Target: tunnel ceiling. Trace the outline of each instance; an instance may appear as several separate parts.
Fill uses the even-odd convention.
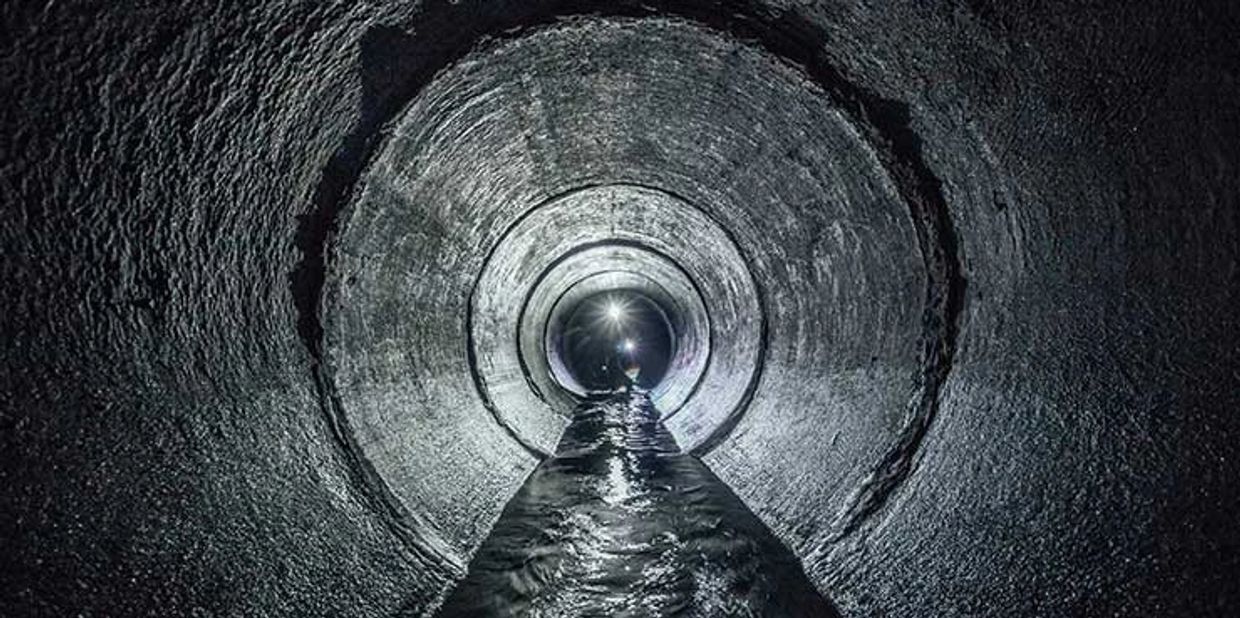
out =
[[[399,500],[419,507],[457,553],[468,554],[497,513],[457,506],[477,503],[476,492],[511,492],[494,470],[510,468],[517,446],[539,457],[553,450],[572,406],[550,400],[520,359],[518,320],[536,290],[539,297],[557,297],[578,280],[618,268],[592,255],[555,286],[539,286],[539,275],[582,250],[637,249],[625,272],[661,274],[643,263],[662,258],[684,272],[712,325],[703,381],[683,403],[669,401],[667,424],[683,448],[706,453],[724,443],[720,467],[758,445],[792,442],[806,410],[817,410],[822,429],[845,434],[835,459],[780,462],[792,475],[818,479],[819,491],[784,515],[793,520],[818,520],[823,534],[842,534],[882,500],[908,470],[953,345],[954,299],[961,285],[939,193],[916,183],[925,163],[883,141],[883,129],[841,107],[862,101],[855,87],[814,78],[754,42],[683,19],[583,16],[482,45],[436,75],[390,125],[390,134],[361,177],[339,231],[331,279],[345,281],[321,309],[330,324],[327,351],[335,409],[357,433],[358,449]],[[841,380],[840,389],[801,389],[799,385],[828,374]]]
[[[530,471],[556,447],[577,399],[560,347],[574,307],[609,290],[640,294],[665,314],[675,343],[666,375],[650,394],[678,445],[702,459],[801,561],[812,582],[847,615],[1224,615],[1237,604],[1236,444],[1238,419],[1236,174],[1237,92],[1233,10],[1166,5],[1020,8],[971,3],[461,2],[392,4],[279,2],[210,8],[6,7],[2,83],[16,98],[5,106],[3,156],[6,335],[2,537],[13,549],[0,614],[127,614],[422,615],[434,611]]]

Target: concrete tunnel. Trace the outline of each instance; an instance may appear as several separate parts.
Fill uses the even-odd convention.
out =
[[[614,293],[647,305],[668,338],[649,397],[675,443],[725,484],[796,560],[812,587],[846,616],[1230,616],[1239,611],[1240,249],[1237,233],[1240,13],[1231,3],[1046,3],[721,0],[308,2],[279,0],[228,4],[12,3],[3,7],[0,134],[5,352],[1,370],[0,614],[11,616],[410,616],[436,614],[527,477],[553,454],[587,385],[566,342],[583,303]]]

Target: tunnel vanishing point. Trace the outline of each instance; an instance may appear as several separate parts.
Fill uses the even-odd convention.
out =
[[[0,182],[4,352],[0,367],[0,616],[1239,616],[1240,606],[1240,9],[1234,2],[1064,2],[781,0],[419,0],[240,2],[9,2],[0,7]]]

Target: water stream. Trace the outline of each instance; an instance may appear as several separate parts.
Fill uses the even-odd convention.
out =
[[[796,558],[701,461],[681,451],[644,393],[635,392],[588,400],[578,408],[553,457],[539,466],[509,503],[491,533],[470,562],[467,578],[451,593],[440,612],[440,616],[838,616],[835,610],[810,584]]]

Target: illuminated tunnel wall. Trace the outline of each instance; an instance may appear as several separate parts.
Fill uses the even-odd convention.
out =
[[[554,447],[575,403],[558,342],[573,307],[600,291],[631,290],[659,305],[676,337],[667,375],[651,395],[680,446],[700,457],[801,560],[811,580],[848,615],[1225,615],[1236,608],[1238,425],[1237,94],[1235,8],[1165,3],[1004,7],[985,2],[427,2],[423,3],[278,2],[170,7],[53,4],[3,7],[3,238],[5,288],[0,536],[6,548],[0,614],[421,615],[435,610],[524,478]]]

